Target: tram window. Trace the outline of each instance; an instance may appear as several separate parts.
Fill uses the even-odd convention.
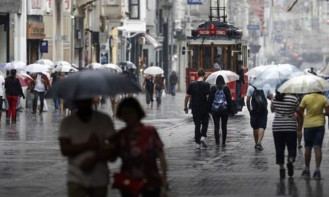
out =
[[[221,67],[222,69],[223,67],[223,54],[222,47],[220,46],[216,46],[218,47],[214,47],[214,63],[212,64],[218,63]]]
[[[231,70],[232,69],[231,64],[231,48],[232,50],[231,46],[227,46],[227,61],[226,68],[227,70]]]
[[[213,67],[211,57],[211,47],[203,47],[202,50],[202,67],[205,69],[211,69]]]
[[[194,69],[198,69],[199,67],[199,48],[198,46],[194,46],[193,49],[193,57],[192,62],[193,60],[192,64],[192,68]]]

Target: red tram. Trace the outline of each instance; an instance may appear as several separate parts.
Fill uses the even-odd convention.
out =
[[[206,77],[210,75],[213,72],[217,71],[215,64],[220,65],[222,70],[230,70],[237,73],[238,68],[242,66],[244,74],[247,70],[248,49],[246,44],[242,42],[242,31],[232,25],[225,22],[214,21],[210,21],[200,25],[197,30],[192,30],[192,36],[188,37],[186,50],[188,57],[188,66],[186,70],[186,85],[188,86],[191,81],[197,80],[197,73],[198,69],[203,68],[206,72]],[[231,82],[227,84],[231,91],[232,99],[236,105],[236,112],[241,111],[244,104],[244,99],[247,89],[248,79],[245,75],[244,78],[244,83],[240,89],[240,95],[237,95],[237,86],[237,82]]]

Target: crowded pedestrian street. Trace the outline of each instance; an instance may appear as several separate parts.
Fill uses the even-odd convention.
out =
[[[304,164],[304,148],[298,149],[295,166],[295,174],[292,178],[280,179],[277,166],[275,162],[275,151],[273,137],[271,128],[274,115],[269,113],[267,128],[262,144],[264,148],[262,152],[254,150],[254,142],[249,122],[250,117],[246,109],[229,119],[226,147],[215,147],[212,119],[210,123],[207,135],[207,148],[196,149],[194,141],[194,126],[191,114],[184,114],[183,107],[185,94],[179,93],[174,97],[167,95],[163,98],[163,102],[159,109],[155,106],[151,107],[145,104],[145,95],[141,93],[138,97],[146,112],[146,117],[143,122],[155,126],[158,130],[163,143],[168,165],[168,181],[172,196],[183,197],[204,197],[227,196],[290,196],[309,197],[313,196],[322,197],[328,196],[326,189],[329,185],[329,153],[328,134],[325,135],[323,150],[322,180],[305,179],[301,177]],[[67,160],[60,154],[58,138],[59,125],[62,118],[58,110],[54,110],[51,100],[47,100],[49,110],[41,115],[31,115],[31,109],[25,109],[17,115],[17,125],[6,125],[3,118],[0,127],[0,173],[0,197],[9,197],[32,196],[38,197],[51,196],[67,196],[66,182]],[[120,160],[109,164],[112,175],[119,170]],[[118,190],[111,189],[112,177],[107,196],[115,197],[119,196]],[[102,105],[100,110],[111,115],[111,108],[107,105]],[[114,124],[117,129],[122,127],[123,123],[114,118]],[[310,168],[314,167],[313,157]]]

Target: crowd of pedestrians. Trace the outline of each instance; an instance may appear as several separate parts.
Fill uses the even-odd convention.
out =
[[[267,125],[268,107],[268,103],[270,103],[271,112],[275,113],[272,130],[276,153],[276,163],[280,166],[279,174],[281,178],[285,178],[286,174],[286,168],[290,177],[294,176],[294,164],[296,157],[297,148],[302,148],[302,135],[304,136],[305,156],[305,167],[301,173],[304,178],[311,178],[310,162],[313,149],[315,156],[315,166],[313,178],[318,179],[322,178],[320,169],[322,158],[322,145],[324,137],[325,127],[325,116],[329,116],[329,106],[328,101],[323,92],[314,92],[307,94],[291,94],[276,92],[272,92],[271,85],[265,84],[261,89],[257,88],[250,84],[247,91],[247,106],[250,116],[250,124],[253,131],[253,135],[255,143],[254,147],[256,151],[263,151],[262,141]],[[189,108],[191,108],[195,127],[195,137],[196,148],[207,147],[206,140],[210,113],[214,122],[214,135],[217,148],[220,143],[220,136],[219,131],[221,128],[222,134],[222,147],[226,147],[227,125],[229,114],[233,115],[230,89],[227,87],[223,77],[219,75],[216,80],[216,85],[211,85],[205,81],[205,73],[201,68],[198,72],[198,80],[190,83],[187,90],[184,105],[184,110],[187,114]],[[285,161],[285,152],[286,146],[288,151],[287,163]]]

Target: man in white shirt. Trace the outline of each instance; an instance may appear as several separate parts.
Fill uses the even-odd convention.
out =
[[[110,117],[97,111],[92,110],[92,99],[86,100],[74,101],[78,111],[63,119],[61,123],[59,134],[59,138],[62,155],[68,157],[68,170],[67,174],[68,194],[69,197],[84,196],[95,197],[93,196],[102,197],[107,197],[107,186],[109,183],[109,170],[107,164],[107,159],[104,155],[104,148],[107,139],[114,134],[114,130],[112,121]]]
[[[32,76],[34,80],[34,94],[33,105],[33,109],[32,114],[36,114],[37,104],[38,98],[40,98],[40,108],[39,113],[41,114],[43,111],[44,104],[44,100],[45,92],[48,90],[50,82],[46,75],[45,75],[41,73],[37,73],[37,74]]]

